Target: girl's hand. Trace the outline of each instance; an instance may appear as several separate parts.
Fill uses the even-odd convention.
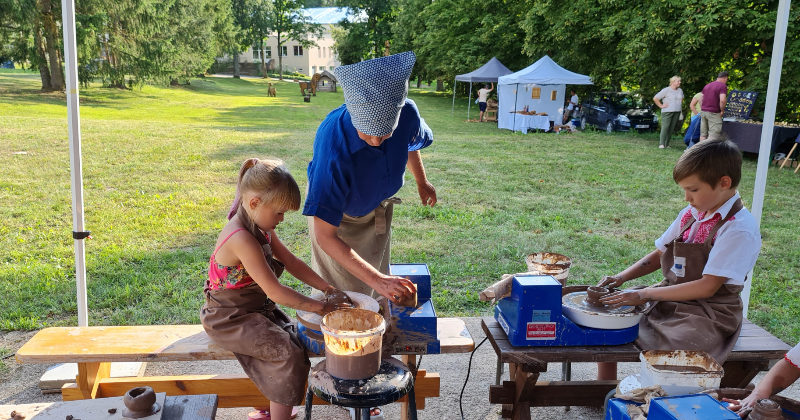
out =
[[[613,276],[604,276],[601,280],[597,285],[599,287],[613,288],[617,288],[624,284],[625,280],[617,275]]]
[[[636,306],[644,304],[649,300],[644,298],[643,298],[638,290],[624,290],[607,295],[601,298],[600,301],[605,304],[613,307],[628,306]]]
[[[749,396],[742,400],[737,400],[733,399],[723,398],[723,401],[729,403],[728,409],[734,412],[742,418],[746,418],[750,413],[753,409],[753,406],[756,400],[755,396],[754,398],[755,393],[751,393]]]

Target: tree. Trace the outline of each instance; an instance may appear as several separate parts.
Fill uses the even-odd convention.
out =
[[[265,23],[265,33],[274,34],[277,40],[279,65],[280,69],[279,78],[283,81],[282,51],[284,43],[289,40],[297,41],[304,49],[318,45],[310,37],[314,37],[318,39],[322,37],[323,31],[322,25],[312,22],[309,17],[303,13],[303,3],[299,0],[273,0],[272,8]]]
[[[340,29],[334,35],[335,44],[334,48],[340,61],[344,64],[351,64],[366,59],[374,58],[384,55],[385,46],[387,41],[392,42],[392,26],[397,16],[397,0],[338,0],[338,6],[349,8],[349,13],[355,19],[340,21]]]
[[[427,31],[427,26],[426,21],[420,18],[420,12],[432,4],[433,0],[398,0],[397,5],[397,17],[392,26],[393,39],[392,44],[395,52],[414,51],[421,49],[423,37],[421,35]],[[417,61],[410,77],[417,80],[417,87],[420,87],[421,80],[426,73],[427,64],[424,57],[417,55]]]

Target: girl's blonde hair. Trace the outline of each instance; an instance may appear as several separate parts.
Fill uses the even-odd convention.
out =
[[[681,77],[676,75],[670,78],[670,84],[675,83],[673,82],[677,81],[681,80]]]
[[[235,199],[228,215],[228,219],[232,218],[237,212],[244,193],[254,193],[264,203],[271,203],[277,207],[295,211],[299,209],[301,200],[299,187],[282,160],[278,159],[265,159],[251,158],[244,161],[240,168]]]

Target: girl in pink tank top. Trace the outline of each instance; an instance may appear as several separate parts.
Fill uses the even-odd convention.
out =
[[[261,160],[253,158],[244,162],[240,170],[236,198],[228,216],[229,221],[220,234],[209,262],[209,275],[205,285],[206,302],[201,311],[201,321],[210,338],[220,346],[234,353],[255,385],[270,402],[269,407],[258,407],[249,417],[288,420],[292,415],[292,407],[301,403],[305,393],[304,385],[310,368],[310,363],[303,347],[296,335],[295,325],[276,304],[323,315],[333,310],[351,306],[345,294],[331,286],[283,245],[275,232],[276,226],[283,221],[285,212],[298,210],[300,205],[300,192],[296,183],[280,160]],[[296,278],[314,288],[325,292],[326,299],[322,301],[310,298],[281,283],[278,279],[285,269]]]

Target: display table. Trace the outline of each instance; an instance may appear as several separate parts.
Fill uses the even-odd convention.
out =
[[[512,112],[514,131],[518,131],[524,133],[531,129],[540,129],[544,131],[550,131],[550,121],[549,116],[533,115],[527,115],[516,112],[517,113]]]
[[[759,153],[762,130],[762,124],[756,124],[728,121],[723,121],[722,132],[725,135],[738,146],[742,152]],[[786,141],[796,138],[800,133],[800,127],[792,127],[774,126],[772,136],[770,152],[774,153],[779,146]]]

